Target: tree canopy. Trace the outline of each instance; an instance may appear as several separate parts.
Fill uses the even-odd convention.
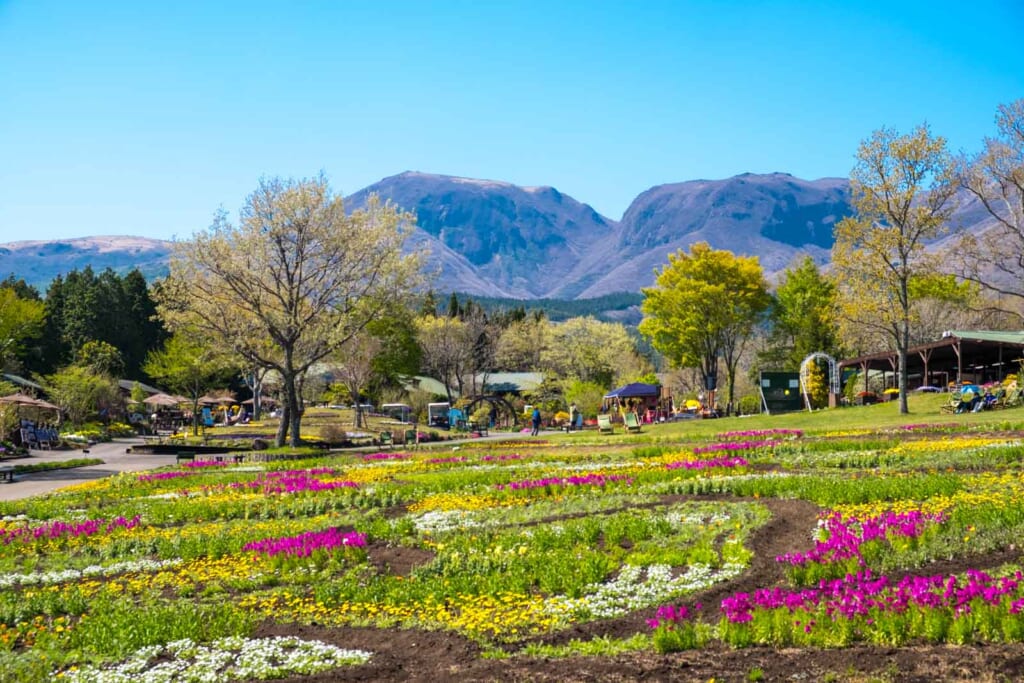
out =
[[[961,275],[977,283],[990,292],[1014,300],[1019,314],[1024,303],[1024,98],[998,108],[996,119],[997,135],[985,140],[984,148],[974,157],[960,157],[958,164],[959,182],[984,208],[991,218],[991,227],[980,234],[964,236],[956,252],[961,256]]]
[[[657,274],[655,287],[642,289],[645,297],[642,307],[644,318],[639,327],[641,333],[649,337],[654,347],[668,358],[675,367],[698,367],[705,388],[716,388],[719,358],[726,367],[728,386],[728,403],[732,404],[737,364],[745,342],[770,305],[768,286],[757,257],[738,257],[730,251],[712,249],[707,243],[694,243],[688,253],[681,250],[669,256],[669,262]]]
[[[217,214],[211,227],[176,245],[169,278],[159,292],[160,313],[172,329],[194,326],[218,343],[255,365],[276,369],[281,377],[284,413],[277,436],[277,445],[299,445],[302,412],[296,383],[311,366],[345,344],[395,302],[407,296],[419,279],[420,257],[416,254],[404,255],[401,250],[415,218],[373,196],[362,209],[347,214],[341,197],[332,192],[323,176],[308,180],[263,179],[242,206],[237,227],[223,211]]]
[[[2,370],[21,353],[25,342],[36,337],[42,329],[46,310],[40,301],[20,296],[17,289],[13,287],[0,286],[0,370]]]
[[[773,299],[768,349],[760,355],[762,361],[780,370],[797,371],[804,359],[811,353],[822,352],[835,358],[841,355],[838,324],[836,320],[836,285],[822,274],[810,256],[806,256],[798,263],[785,270],[777,287]]]
[[[925,255],[926,244],[944,233],[954,208],[956,187],[950,156],[944,138],[933,136],[925,124],[910,133],[903,135],[889,129],[879,129],[860,145],[855,166],[851,174],[852,201],[856,214],[843,220],[836,226],[833,264],[840,287],[840,310],[846,324],[880,331],[892,341],[899,357],[900,412],[907,413],[907,377],[906,354],[909,347],[913,305],[912,278],[935,271],[935,265]]]
[[[149,352],[144,367],[149,376],[160,382],[174,392],[192,400],[193,433],[198,433],[199,398],[207,392],[222,386],[234,374],[238,373],[238,367],[221,351],[193,331],[181,330],[166,340],[162,348]]]

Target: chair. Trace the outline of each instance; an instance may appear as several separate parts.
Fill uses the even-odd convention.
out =
[[[641,433],[641,425],[638,416],[636,412],[631,411],[624,414],[624,421],[627,433]]]
[[[614,434],[614,428],[612,424],[610,416],[607,414],[599,414],[597,418],[599,431],[600,434]]]
[[[381,449],[389,448],[393,447],[394,444],[392,432],[388,431],[381,431],[379,437],[379,441]]]
[[[960,391],[955,391],[950,394],[950,398],[949,402],[941,407],[941,413],[955,413],[960,406],[962,395]]]
[[[34,427],[22,427],[20,430],[20,435],[21,443],[28,448],[34,448],[38,449],[41,447],[36,435]]]
[[[993,407],[997,409],[1007,408],[1021,405],[1021,390],[1019,387],[1013,386],[999,399]]]

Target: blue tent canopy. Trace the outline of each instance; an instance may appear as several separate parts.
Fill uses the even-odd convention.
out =
[[[615,398],[619,398],[660,397],[661,391],[660,385],[656,385],[643,383],[631,383],[614,390],[605,396],[604,399]]]

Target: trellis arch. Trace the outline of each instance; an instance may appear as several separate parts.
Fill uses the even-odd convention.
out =
[[[805,401],[808,411],[813,411],[807,389],[807,385],[809,377],[809,370],[810,364],[818,359],[823,359],[828,363],[829,383],[829,390],[830,394],[838,396],[841,390],[840,383],[840,374],[838,370],[837,362],[829,355],[823,352],[815,352],[810,354],[801,362],[800,369],[800,375],[801,391]]]
[[[518,427],[520,423],[517,412],[510,402],[504,397],[496,395],[478,395],[470,398],[470,402],[466,405],[465,410],[467,417],[471,415],[477,407],[486,402],[498,411],[499,414],[504,414],[510,416],[513,427]]]

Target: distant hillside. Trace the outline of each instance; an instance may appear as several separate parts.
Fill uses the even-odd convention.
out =
[[[42,294],[55,277],[88,266],[99,272],[109,267],[121,275],[137,267],[148,280],[164,276],[168,273],[168,261],[171,250],[171,242],[140,237],[120,236],[100,236],[54,241],[23,241],[0,244],[0,279],[13,274],[39,289]]]
[[[784,173],[742,175],[722,180],[698,180],[654,186],[637,196],[619,222],[600,215],[591,207],[549,186],[521,187],[506,182],[409,172],[386,178],[346,198],[348,207],[360,207],[372,192],[415,214],[419,225],[410,238],[409,248],[429,252],[428,267],[437,276],[432,288],[437,292],[463,292],[471,296],[513,300],[591,299],[619,292],[636,292],[654,282],[655,271],[666,264],[668,254],[699,241],[743,255],[756,255],[770,278],[807,253],[824,266],[830,257],[834,224],[851,213],[848,181],[837,177],[806,181]],[[0,279],[12,272],[43,289],[55,275],[88,265],[99,271],[109,266],[120,273],[138,266],[148,278],[165,275],[171,242],[133,237],[96,237],[70,240],[0,244]],[[977,231],[992,221],[981,206],[967,197],[953,221],[956,228]],[[949,243],[941,240],[932,247],[939,250]]]
[[[643,299],[642,293],[634,292],[621,292],[590,299],[516,299],[475,296],[463,293],[456,293],[460,302],[464,303],[469,299],[489,312],[514,310],[523,307],[527,313],[539,310],[544,311],[548,319],[554,321],[563,321],[570,318],[591,316],[601,320],[621,322],[628,324],[638,324],[641,318],[639,307]]]
[[[492,296],[531,298],[550,296],[573,298],[588,273],[609,257],[615,243],[617,223],[598,214],[590,207],[550,187],[522,187],[504,182],[411,172],[407,172],[381,180],[346,199],[352,208],[361,207],[372,192],[416,215],[418,228],[427,234],[422,243],[431,249],[441,274],[435,288],[439,290],[460,290]],[[492,287],[468,286],[462,273],[469,268]]]
[[[620,224],[620,236],[616,251],[617,257],[602,276],[581,292],[581,296],[595,296],[623,289],[623,283],[634,282],[638,287],[653,284],[654,270],[666,264],[668,253],[687,248],[695,242],[706,241],[714,247],[745,255],[757,255],[766,271],[772,273],[786,269],[800,254],[809,253],[819,264],[827,261],[833,240],[832,226],[850,213],[848,180],[835,178],[807,181],[782,173],[764,175],[746,174],[723,180],[701,180],[656,186],[640,194],[627,209]]]

